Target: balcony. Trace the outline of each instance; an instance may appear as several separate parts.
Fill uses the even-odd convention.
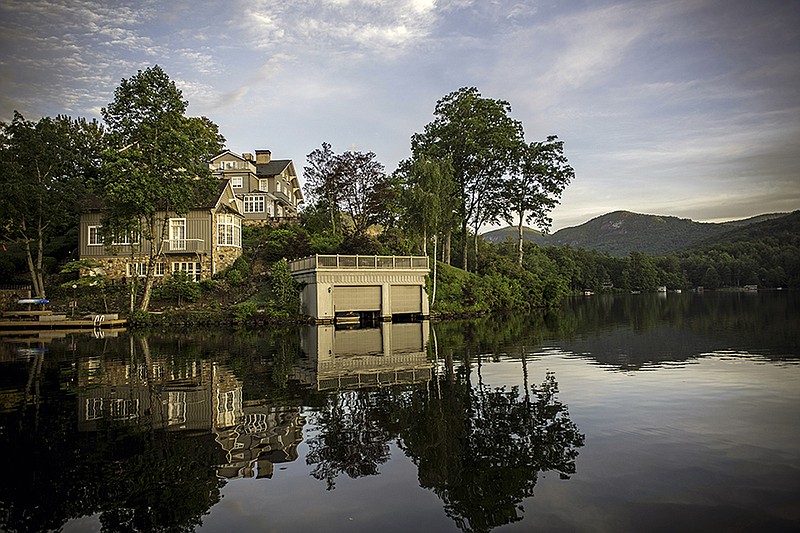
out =
[[[290,272],[295,273],[310,270],[349,270],[353,269],[360,270],[422,270],[427,272],[429,268],[429,258],[425,256],[373,256],[351,255],[315,255],[289,262]]]
[[[205,241],[202,239],[168,239],[164,241],[164,253],[180,254],[193,253],[205,253],[207,247]]]

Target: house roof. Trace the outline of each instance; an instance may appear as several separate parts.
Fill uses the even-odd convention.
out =
[[[292,164],[292,160],[288,159],[286,160],[272,160],[268,163],[264,164],[256,164],[256,174],[260,176],[274,176],[279,174]]]
[[[242,161],[246,161],[242,155],[235,153],[228,149],[226,149],[211,158],[211,162],[225,155],[230,155]]]

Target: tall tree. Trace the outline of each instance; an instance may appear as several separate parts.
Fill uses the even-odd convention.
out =
[[[0,196],[2,239],[20,244],[24,251],[34,293],[39,298],[45,298],[44,267],[45,243],[52,237],[77,224],[79,214],[78,201],[85,189],[86,178],[97,172],[103,140],[103,129],[96,121],[76,120],[63,116],[54,118],[45,117],[34,123],[15,112],[12,122],[0,124],[0,187],[4,193]]]
[[[424,132],[412,136],[411,145],[414,156],[426,155],[439,159],[450,157],[457,189],[457,201],[456,208],[461,224],[462,266],[467,270],[467,235],[470,222],[483,220],[490,197],[501,193],[496,190],[499,180],[510,168],[515,148],[523,138],[522,124],[510,117],[511,108],[509,102],[482,97],[475,87],[460,89],[445,96],[437,102],[434,112],[435,119],[425,126]]]
[[[354,151],[347,151],[337,157],[338,172],[341,177],[341,187],[340,194],[343,208],[349,215],[352,222],[353,231],[354,235],[365,235],[368,228],[380,218],[385,202],[385,190],[383,186],[387,180],[383,164],[376,160],[376,155],[372,152],[365,153]]]
[[[449,159],[438,160],[423,155],[401,162],[395,174],[404,184],[403,204],[406,215],[405,227],[421,237],[423,254],[428,255],[428,239],[433,238],[433,288],[431,296],[431,305],[435,300],[437,281],[437,261],[440,236],[448,232],[455,222],[452,208],[455,189],[452,166]]]
[[[332,230],[336,234],[336,221],[342,213],[346,214],[352,233],[356,235],[364,235],[370,225],[374,224],[382,218],[391,189],[388,185],[384,167],[376,158],[373,152],[364,153],[355,151],[347,151],[341,154],[334,153],[329,143],[323,143],[321,149],[316,149],[307,156],[308,165],[304,167],[306,182],[306,192],[309,197],[317,199],[317,206],[323,205],[328,211]]]
[[[322,147],[314,150],[306,156],[308,165],[304,166],[305,187],[307,196],[316,200],[316,205],[325,207],[328,212],[332,233],[336,235],[336,221],[338,213],[337,209],[339,205],[340,179],[335,162],[336,156],[327,142],[323,142]]]
[[[574,172],[563,152],[563,142],[553,134],[543,142],[521,143],[518,155],[518,163],[507,181],[502,210],[503,217],[511,224],[514,217],[518,218],[518,265],[523,266],[523,222],[534,223],[540,230],[547,231],[552,223],[548,213],[559,203],[562,192],[574,177]]]
[[[222,149],[224,141],[215,124],[205,117],[185,117],[187,103],[176,85],[157,64],[128,79],[123,79],[114,94],[114,99],[102,112],[111,142],[111,148],[105,152],[100,186],[105,202],[104,225],[107,233],[122,229],[127,232],[135,228],[143,240],[150,241],[145,278],[145,289],[139,306],[140,310],[148,310],[153,281],[154,267],[164,251],[164,244],[168,236],[168,219],[171,214],[181,215],[212,197],[217,188],[217,180],[213,178],[207,164],[211,157]]]

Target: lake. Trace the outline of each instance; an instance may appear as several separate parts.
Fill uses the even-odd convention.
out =
[[[593,296],[569,300],[555,313],[434,323],[399,323],[355,331],[324,326],[238,331],[217,330],[79,333],[62,338],[4,339],[0,344],[0,446],[3,476],[0,488],[0,530],[9,531],[383,531],[798,531],[800,520],[800,294],[777,292]]]

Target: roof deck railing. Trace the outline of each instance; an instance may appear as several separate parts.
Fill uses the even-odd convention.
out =
[[[360,269],[365,270],[390,269],[415,270],[429,270],[429,258],[425,256],[388,256],[366,255],[315,255],[291,261],[288,264],[290,271],[295,272],[310,270]]]

